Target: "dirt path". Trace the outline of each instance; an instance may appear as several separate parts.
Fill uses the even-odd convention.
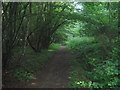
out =
[[[61,46],[61,47],[53,56],[47,63],[45,68],[42,69],[37,75],[27,86],[28,89],[28,87],[31,88],[67,88],[68,86],[69,81],[68,77],[70,68],[69,62],[72,57],[67,49],[63,46]]]

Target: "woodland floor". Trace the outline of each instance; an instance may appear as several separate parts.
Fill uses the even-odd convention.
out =
[[[69,72],[70,68],[69,61],[71,58],[72,57],[67,49],[63,46],[61,46],[61,48],[56,52],[55,53],[53,56],[52,58],[51,56],[51,60],[48,61],[45,67],[46,68],[44,68],[39,72],[38,73],[35,79],[30,82],[27,87],[31,87],[35,88],[33,87],[42,88],[64,88],[68,87],[69,78],[68,80],[69,73],[70,71]]]
[[[66,48],[65,46],[61,46],[59,50],[54,53],[54,54],[46,64],[45,67],[40,70],[41,71],[36,72],[36,74],[34,78],[34,79],[27,83],[22,83],[21,81],[21,85],[14,86],[14,87],[18,87],[33,88],[67,88],[69,83],[69,77],[68,79],[70,70],[70,65],[69,63],[73,56],[70,53]],[[13,85],[15,85],[14,83]]]

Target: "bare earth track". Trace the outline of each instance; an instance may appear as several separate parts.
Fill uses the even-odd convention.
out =
[[[56,52],[55,53],[52,58],[48,61],[46,65],[41,71],[37,73],[36,77],[29,83],[26,86],[26,88],[67,88],[68,86],[69,81],[68,77],[70,68],[69,61],[72,57],[72,56],[69,52],[65,47],[66,46],[61,46],[61,48]]]

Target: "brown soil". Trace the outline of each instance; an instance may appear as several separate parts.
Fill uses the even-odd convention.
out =
[[[27,82],[22,81],[18,80],[17,79],[12,77],[7,74],[5,74],[9,76],[5,76],[5,80],[6,78],[4,85],[2,85],[4,89],[5,88],[69,88],[69,80],[70,82],[69,77],[70,79],[69,74],[71,67],[69,62],[72,62],[69,60],[73,60],[75,58],[74,55],[73,55],[67,50],[65,46],[61,46],[59,50],[53,53],[53,56],[50,58],[49,59],[45,64],[43,68],[33,74],[35,75],[34,77],[31,81]],[[81,72],[85,71],[81,68],[83,67],[78,67],[78,70],[80,70],[80,76],[78,76],[78,78],[81,77],[80,79],[84,81],[86,81],[87,80],[83,73]]]
[[[70,68],[69,61],[71,58],[72,57],[69,52],[65,47],[66,46],[61,46],[61,48],[56,52],[55,53],[51,59],[47,62],[45,67],[42,70],[37,73],[36,77],[33,77],[35,78],[31,81],[30,82],[26,87],[26,88],[30,87],[28,88],[66,88],[68,87],[69,79],[68,80],[69,72]]]
[[[26,87],[26,88],[30,87],[28,88],[66,88],[68,87],[69,79],[68,80],[69,72],[70,68],[69,61],[71,58],[72,57],[69,52],[65,47],[66,46],[61,46],[61,48],[56,52],[55,53],[51,59],[47,62],[45,67],[40,71],[37,74],[35,78],[31,81],[30,82]]]
[[[16,80],[16,79],[12,77],[8,77],[7,75],[6,79],[8,80],[4,81],[7,83],[4,85],[3,84],[3,88],[67,88],[69,83],[69,78],[68,78],[70,70],[70,65],[69,63],[71,58],[72,60],[72,56],[66,48],[65,46],[61,46],[59,50],[52,54],[54,55],[47,61],[49,62],[46,62],[45,66],[39,71],[35,73],[35,77],[29,82],[25,83],[24,81]]]

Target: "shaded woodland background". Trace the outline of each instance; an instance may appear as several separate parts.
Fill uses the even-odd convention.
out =
[[[119,87],[120,82],[119,77],[120,73],[119,72],[120,67],[119,63],[120,55],[120,36],[119,38],[120,30],[120,2],[62,2],[39,2],[35,3],[31,2],[5,2],[1,4],[3,8],[2,13],[2,55],[3,75],[3,79],[4,83],[8,82],[6,77],[11,76],[8,78],[16,78],[22,80],[28,81],[32,79],[32,74],[36,71],[38,71],[40,67],[43,67],[45,63],[52,54],[53,52],[58,50],[59,46],[67,46],[68,49],[75,54],[76,58],[75,60],[71,61],[73,67],[70,75],[71,79],[70,87],[75,87],[73,88],[79,87],[100,88],[109,87],[107,88]],[[79,72],[80,72],[78,67],[80,67],[84,68],[84,73],[87,78],[89,78],[89,82],[81,81],[79,79]]]

